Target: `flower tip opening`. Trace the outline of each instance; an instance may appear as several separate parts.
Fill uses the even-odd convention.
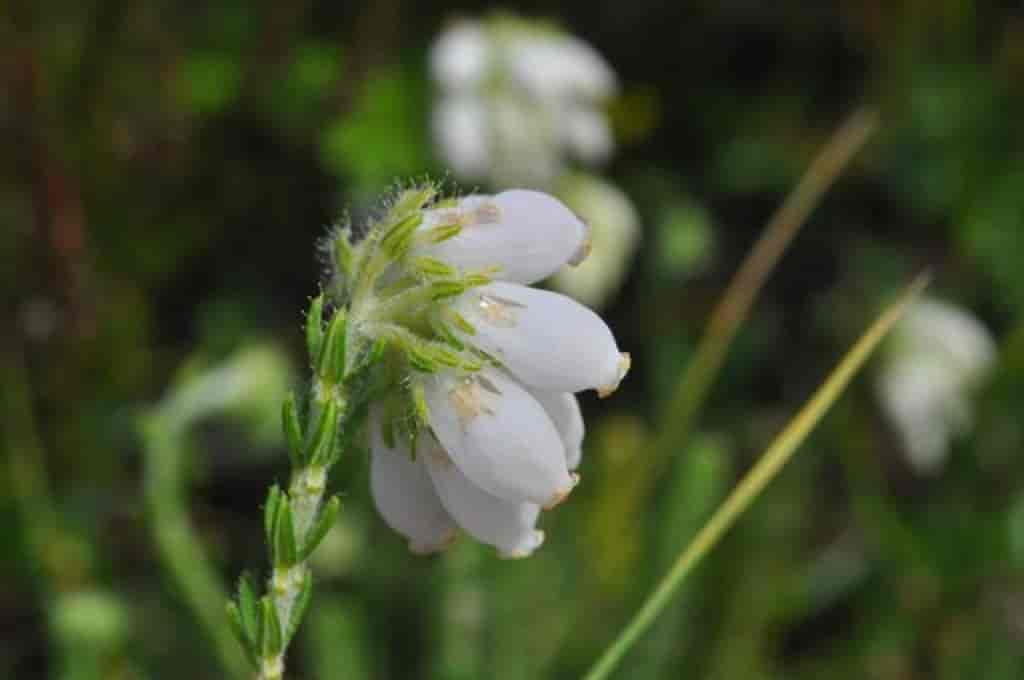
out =
[[[574,489],[580,482],[580,473],[573,472],[569,474],[570,480],[570,484],[566,487],[556,492],[548,502],[542,506],[544,510],[552,510],[566,500]]]
[[[627,352],[621,352],[619,358],[617,368],[617,374],[615,380],[610,384],[600,388],[597,391],[599,398],[606,398],[615,392],[629,371],[631,366],[631,355]]]
[[[508,560],[513,559],[522,559],[531,556],[533,552],[543,544],[545,539],[545,533],[541,530],[534,530],[529,536],[521,545],[512,550],[505,551],[500,549],[498,553],[499,558]]]
[[[582,264],[589,256],[593,247],[592,232],[592,228],[586,220],[578,219],[583,226],[582,239],[577,249],[570,258],[567,263],[571,266],[576,267]]]

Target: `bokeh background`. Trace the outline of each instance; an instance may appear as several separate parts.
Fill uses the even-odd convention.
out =
[[[365,456],[345,459],[331,485],[345,495],[342,517],[316,556],[317,594],[291,655],[293,678],[577,678],[617,633],[685,542],[897,289],[925,267],[934,272],[931,294],[970,312],[993,337],[998,355],[969,394],[971,416],[950,440],[940,463],[924,470],[914,462],[877,389],[885,362],[872,362],[789,466],[698,571],[615,676],[625,678],[874,678],[885,680],[1024,677],[1024,92],[1024,9],[1018,1],[673,2],[565,0],[504,6],[522,16],[544,18],[593,46],[617,74],[618,88],[605,103],[616,150],[598,172],[628,195],[640,219],[638,250],[602,309],[635,367],[614,399],[583,398],[589,433],[577,492],[544,522],[548,543],[530,560],[505,562],[467,539],[439,559],[414,558],[376,515],[368,498]],[[182,579],[205,591],[207,611],[222,612],[222,594],[244,568],[265,569],[259,507],[269,483],[287,473],[276,413],[286,388],[304,379],[301,314],[322,278],[316,243],[340,214],[363,215],[402,178],[432,176],[464,188],[502,188],[450,175],[430,133],[437,93],[429,67],[430,46],[455,17],[487,17],[490,5],[404,0],[361,2],[15,0],[0,7],[0,395],[0,676],[14,678],[221,678],[236,658],[219,617],[204,621],[184,594]],[[662,413],[724,288],[774,210],[847,115],[862,105],[879,112],[879,130],[807,223],[761,293],[688,437],[668,448],[650,445],[667,417]],[[182,421],[175,433],[155,431],[152,415],[172,410]]]

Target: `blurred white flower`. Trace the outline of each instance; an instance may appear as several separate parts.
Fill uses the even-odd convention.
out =
[[[590,256],[576,267],[563,267],[549,281],[553,287],[592,307],[600,308],[620,286],[627,273],[639,245],[640,231],[639,216],[630,198],[615,185],[594,176],[575,174],[560,182],[558,195],[590,228]]]
[[[462,179],[486,181],[496,185],[548,186],[565,168],[570,157],[591,166],[607,159],[614,148],[611,131],[603,107],[616,90],[616,77],[607,63],[593,48],[578,39],[548,25],[499,14],[482,21],[461,20],[444,31],[433,46],[430,57],[431,71],[440,91],[433,115],[434,136],[442,158]]]
[[[536,525],[541,510],[552,508],[567,497],[577,482],[584,426],[575,392],[595,388],[603,397],[615,390],[629,367],[629,356],[620,352],[611,331],[595,313],[564,295],[528,287],[571,262],[579,262],[588,252],[588,229],[565,205],[549,195],[527,190],[511,190],[492,196],[474,195],[422,210],[413,244],[396,266],[416,264],[433,272],[452,271],[478,277],[465,290],[444,298],[415,296],[416,289],[402,288],[394,300],[352,302],[352,310],[365,310],[366,320],[349,319],[363,329],[377,328],[415,357],[398,383],[420,397],[413,414],[387,401],[373,404],[370,412],[371,490],[376,506],[387,524],[407,538],[413,552],[427,553],[446,548],[459,528],[496,548],[503,557],[522,557],[531,554],[544,540]],[[439,329],[434,339],[394,328],[400,324],[420,329],[432,326]],[[425,292],[436,291],[437,281],[429,281]],[[421,300],[421,307],[410,306],[409,300]]]
[[[909,462],[920,473],[935,473],[943,466],[954,438],[967,432],[972,425],[972,393],[990,369],[996,357],[996,347],[987,329],[966,311],[947,303],[926,298],[913,306],[894,330],[876,385],[883,408],[901,435]]]

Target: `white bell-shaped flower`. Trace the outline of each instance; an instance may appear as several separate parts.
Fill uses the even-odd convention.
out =
[[[529,386],[550,391],[571,392],[594,389],[605,395],[615,390],[629,367],[629,356],[621,353],[609,328],[594,312],[568,297],[561,294],[503,282],[495,282],[466,292],[456,303],[457,310],[475,327],[472,343],[500,360],[512,374]]]
[[[589,45],[571,36],[561,35],[536,39],[525,39],[518,41],[511,51],[510,64],[513,77],[518,85],[534,96],[540,98],[565,98],[576,96],[594,100],[603,99],[613,94],[616,88],[615,75],[600,54]]]
[[[603,163],[611,156],[614,146],[612,132],[607,119],[603,114],[591,108],[571,107],[561,115],[561,133],[568,148],[584,163],[593,164]]]
[[[467,270],[494,270],[493,276],[498,279],[527,284],[546,278],[568,262],[577,260],[585,254],[587,246],[587,227],[561,202],[547,194],[529,190],[509,190],[489,198],[477,196],[466,197],[455,207],[433,211],[422,228],[427,229],[445,223],[459,223],[463,228],[458,235],[440,243],[419,247],[419,253],[440,259]]]
[[[522,387],[500,370],[486,367],[478,372],[466,375],[444,372],[423,379],[424,394],[429,412],[429,423],[437,438],[461,472],[475,484],[494,496],[513,502],[530,502],[550,508],[568,496],[576,481],[568,470],[561,436],[542,406]]]
[[[582,444],[585,432],[584,422],[577,398],[574,394],[565,392],[554,392],[537,389],[528,390],[544,408],[561,436],[565,451],[567,467],[570,471],[574,470],[579,466],[582,454]]]
[[[990,369],[996,354],[995,344],[985,327],[965,310],[934,299],[924,299],[912,306],[893,331],[876,385],[882,407],[900,434],[909,463],[921,473],[936,473],[942,468],[954,439],[970,430],[973,421],[972,392]]]
[[[429,436],[425,437],[420,453],[442,503],[461,528],[479,541],[496,547],[502,557],[526,557],[542,544],[544,537],[543,532],[535,528],[540,509],[536,504],[504,500],[488,493],[471,482],[458,468],[440,445]]]
[[[425,554],[442,550],[453,541],[457,533],[455,524],[441,503],[425,466],[420,460],[414,461],[405,443],[397,442],[394,448],[388,446],[383,439],[379,415],[374,408],[369,420],[371,448],[370,484],[373,500],[380,514],[391,528],[408,539],[411,552]]]
[[[473,94],[448,96],[438,103],[432,115],[432,125],[434,134],[445,162],[460,176],[477,176],[487,171],[491,164],[491,153],[486,105],[480,98]]]
[[[444,31],[432,48],[429,56],[431,71],[434,78],[444,87],[453,90],[462,90],[474,88],[481,84],[486,73],[488,59],[489,41],[484,29],[477,21],[461,21]]]

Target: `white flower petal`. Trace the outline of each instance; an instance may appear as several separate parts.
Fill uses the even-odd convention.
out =
[[[602,99],[611,95],[616,89],[616,79],[610,67],[596,50],[584,42],[569,36],[557,36],[549,38],[520,40],[510,48],[510,67],[515,82],[535,97],[552,98],[577,96],[592,99]]]
[[[424,437],[424,445],[421,453],[426,467],[444,506],[461,528],[479,541],[496,547],[504,557],[526,557],[543,543],[544,533],[535,528],[540,508],[535,504],[503,500],[484,491],[470,481],[451,460],[445,451],[430,437]]]
[[[432,48],[430,54],[430,65],[433,76],[442,86],[451,89],[463,89],[472,88],[480,84],[486,72],[488,59],[488,41],[484,30],[479,23],[472,21],[461,21],[443,32]]]
[[[452,543],[457,532],[454,522],[443,507],[422,461],[413,461],[406,446],[397,443],[394,449],[387,446],[381,434],[380,420],[377,414],[371,414],[369,425],[371,432],[371,453],[370,486],[375,505],[386,523],[393,529],[407,538],[412,552],[422,554],[440,551]]]
[[[576,469],[579,465],[582,453],[582,443],[584,438],[585,428],[584,422],[578,401],[574,394],[566,392],[554,392],[532,388],[527,389],[544,408],[561,436],[565,450],[567,467],[570,471]]]
[[[431,214],[424,229],[441,221],[458,220],[464,227],[460,234],[439,244],[421,247],[421,252],[465,269],[478,270],[497,267],[495,278],[527,284],[545,278],[576,257],[585,246],[588,229],[565,205],[550,195],[530,190],[508,190],[486,200],[478,196],[465,198],[455,209],[442,209]]]
[[[463,474],[488,493],[510,501],[530,502],[549,507],[564,499],[576,483],[567,470],[564,449],[560,435],[541,405],[522,387],[500,370],[485,368],[466,377],[447,372],[425,378],[423,382],[430,423],[438,439]]]
[[[478,347],[499,359],[515,377],[530,386],[551,391],[576,392],[587,389],[597,389],[602,396],[615,390],[629,366],[628,355],[620,353],[610,329],[594,312],[568,297],[561,294],[503,282],[495,282],[471,290],[456,300],[455,307],[477,330],[470,340]]]
[[[441,156],[456,174],[462,177],[473,178],[485,177],[489,171],[491,162],[486,105],[477,97],[470,95],[456,95],[442,98],[437,105],[432,116],[433,134]]]
[[[609,158],[613,150],[613,140],[611,130],[606,118],[602,113],[590,108],[574,107],[567,110],[561,118],[562,134],[566,144],[579,159],[585,163],[594,164],[602,162]]]

